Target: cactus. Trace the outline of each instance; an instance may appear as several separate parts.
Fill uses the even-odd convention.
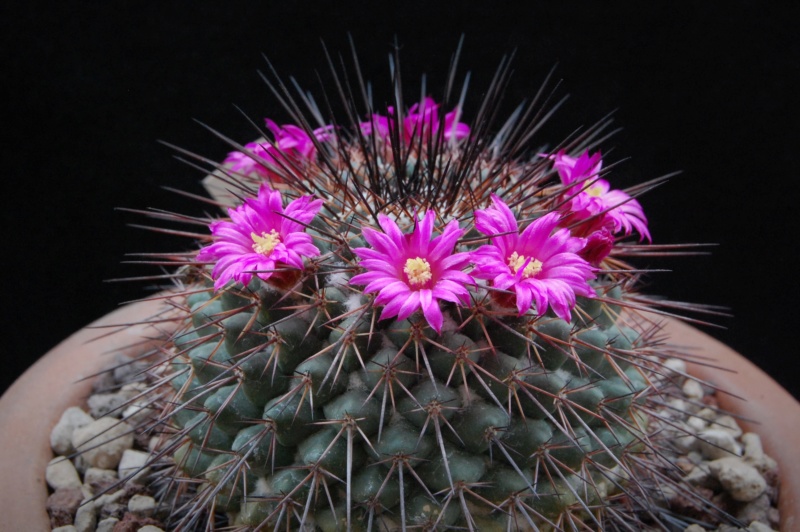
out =
[[[344,113],[327,120],[306,93],[293,94],[278,80],[269,82],[276,97],[285,104],[296,124],[280,126],[269,120],[262,140],[237,147],[214,174],[230,200],[226,218],[193,221],[211,228],[196,234],[200,250],[180,255],[177,291],[169,295],[178,329],[159,350],[166,357],[151,368],[153,394],[161,412],[154,424],[161,433],[158,486],[171,505],[176,529],[211,528],[221,515],[236,530],[478,530],[669,529],[679,520],[660,504],[660,492],[675,482],[666,445],[650,427],[669,353],[659,335],[660,305],[637,292],[638,272],[627,259],[653,249],[643,209],[636,197],[654,182],[623,191],[610,188],[597,147],[609,122],[603,122],[552,149],[533,149],[531,138],[549,112],[537,100],[495,125],[500,91],[509,73],[505,63],[491,84],[484,105],[472,116],[446,92],[440,105],[428,96],[406,108],[397,75],[394,105],[376,111],[359,73],[353,79],[333,69],[335,92],[341,94]],[[446,87],[456,84],[454,67]]]

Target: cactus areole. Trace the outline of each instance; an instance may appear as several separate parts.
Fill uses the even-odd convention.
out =
[[[497,101],[510,71],[503,62],[478,109],[463,109],[467,87],[454,96],[458,72],[451,68],[445,93],[406,104],[396,75],[392,105],[375,106],[364,81],[332,67],[331,98],[338,93],[343,113],[326,116],[309,95],[290,91],[278,78],[267,82],[294,122],[280,125],[268,119],[262,140],[237,147],[213,173],[234,200],[198,234],[199,250],[180,256],[180,293],[170,299],[181,313],[179,329],[160,350],[167,358],[153,369],[161,453],[172,465],[162,469],[166,496],[174,498],[173,523],[176,529],[207,528],[223,519],[235,530],[513,530],[669,528],[675,517],[659,504],[659,492],[676,484],[666,442],[648,428],[668,353],[660,347],[659,303],[637,293],[638,274],[626,258],[654,250],[639,195],[655,183],[615,190],[597,147],[609,122],[602,122],[549,149],[533,144],[548,107],[542,96],[498,122]]]

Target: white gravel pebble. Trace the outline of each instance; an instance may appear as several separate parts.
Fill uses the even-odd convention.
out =
[[[71,454],[75,450],[72,442],[72,438],[74,430],[92,423],[94,419],[79,407],[70,407],[64,411],[60,419],[51,432],[50,439],[51,447],[57,455],[66,455]]]
[[[729,431],[718,429],[707,429],[698,433],[699,449],[704,456],[712,460],[734,456],[741,456],[741,447]]]
[[[72,462],[64,456],[58,456],[50,461],[45,472],[46,483],[54,490],[63,487],[81,487],[81,481],[78,473]]]
[[[133,474],[138,473],[128,481],[135,483],[142,483],[149,471],[149,468],[145,468],[149,458],[149,454],[144,452],[131,449],[126,449],[120,460],[118,468],[118,478],[124,479]]]
[[[96,532],[113,532],[115,526],[120,520],[114,517],[110,517],[100,521],[97,525]]]
[[[108,416],[119,418],[122,412],[123,406],[128,400],[128,396],[120,393],[106,393],[104,394],[95,394],[89,397],[87,402],[90,414],[97,419]]]
[[[684,477],[684,481],[695,486],[710,487],[717,483],[718,486],[718,481],[713,477],[707,464],[708,463],[701,463],[696,466]]]
[[[90,500],[85,500],[78,509],[73,523],[77,531],[78,532],[94,532],[96,528],[96,522],[97,518],[95,502]]]
[[[123,419],[130,424],[135,426],[140,424],[147,420],[151,417],[153,412],[147,403],[133,403],[125,409],[122,415],[122,419]]]
[[[66,526],[62,526],[55,528],[52,529],[51,532],[77,532],[77,529],[72,525],[64,525]]]
[[[117,471],[111,469],[89,468],[84,472],[84,484],[103,483],[111,481],[116,481],[118,477]]]
[[[717,417],[710,423],[710,427],[715,429],[724,430],[730,432],[733,437],[739,439],[743,432],[736,420],[731,415],[722,415]]]
[[[136,495],[132,496],[128,503],[128,510],[136,515],[149,516],[154,513],[156,506],[156,502],[154,498],[149,496],[136,494]]]
[[[74,431],[73,436],[73,444],[78,451],[83,451],[81,456],[83,461],[91,467],[106,469],[113,469],[117,467],[125,450],[133,447],[134,439],[130,425],[110,417],[104,417]]]
[[[757,470],[737,457],[729,457],[715,460],[709,463],[710,473],[719,480],[722,486],[731,496],[735,500],[745,502],[754,500],[766,490],[766,482]]]
[[[695,434],[703,430],[708,426],[708,422],[704,419],[700,417],[691,416],[686,422],[686,423],[692,430]]]
[[[139,528],[137,532],[164,532],[164,530],[160,528],[153,525],[146,525],[140,528]]]
[[[762,446],[760,436],[754,433],[746,433],[742,435],[741,440],[744,446],[744,458],[745,462],[753,466],[762,474],[773,471],[777,468],[777,464],[774,459],[765,454]]]
[[[101,508],[108,504],[114,504],[122,498],[127,495],[126,489],[120,489],[118,491],[101,495],[95,500],[96,507]]]
[[[702,399],[703,395],[704,395],[702,387],[698,382],[692,379],[687,379],[682,388],[683,392],[689,399],[693,399],[697,400]]]
[[[682,375],[685,375],[687,370],[686,363],[684,360],[677,358],[669,358],[663,362],[663,367],[670,370],[675,373]]]
[[[752,433],[745,433],[740,437],[744,447],[744,457],[746,461],[759,461],[763,458],[764,453],[760,437],[758,434]]]
[[[747,529],[748,532],[776,532],[774,529],[767,525],[758,521],[754,521],[750,523]]]

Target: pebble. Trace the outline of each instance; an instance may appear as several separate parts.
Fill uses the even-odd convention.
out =
[[[744,447],[744,461],[756,468],[763,476],[777,475],[777,463],[770,457],[764,453],[760,437],[754,433],[747,433],[742,435],[741,440]]]
[[[49,462],[45,472],[45,478],[48,485],[54,490],[65,487],[75,487],[80,488],[82,484],[78,473],[72,462],[64,456],[58,456]]]
[[[51,443],[72,453],[76,448],[85,451],[72,460],[83,465],[76,467],[63,457],[52,460],[46,471],[47,484],[56,491],[48,498],[47,507],[54,530],[62,532],[164,532],[163,524],[153,516],[159,508],[157,501],[137,484],[148,471],[147,463],[152,454],[142,450],[143,446],[157,447],[160,436],[134,438],[134,427],[146,422],[153,412],[136,397],[146,386],[142,383],[127,384],[117,392],[109,393],[119,384],[109,381],[89,403],[91,411],[100,418],[96,421],[82,409],[74,407],[67,410],[51,434]],[[660,417],[671,420],[662,426],[663,434],[675,443],[679,454],[676,464],[685,473],[683,480],[715,500],[739,501],[732,511],[741,522],[750,523],[746,532],[775,532],[765,522],[777,527],[779,519],[775,505],[777,474],[775,462],[764,453],[759,436],[753,433],[743,434],[735,419],[711,407],[716,404],[699,383],[686,378],[682,386],[680,374],[686,369],[683,361],[676,359],[665,364],[668,379],[683,390],[686,398],[672,397]],[[715,532],[745,531],[729,525],[720,525]],[[704,532],[704,528],[692,524],[683,532]],[[131,481],[116,486],[120,480],[138,471]],[[664,494],[670,499],[671,488],[665,487]],[[77,471],[84,471],[82,485]],[[128,367],[118,372],[129,372],[134,368]]]
[[[112,488],[118,481],[118,476],[116,471],[107,469],[93,468],[89,468],[85,471],[83,480],[85,485],[89,487],[95,495],[103,493]]]
[[[663,367],[668,370],[679,375],[685,375],[687,369],[685,361],[679,358],[669,358],[663,362]]]
[[[149,468],[145,467],[150,457],[148,453],[131,449],[126,449],[121,457],[118,468],[118,479],[125,479],[129,476],[133,476],[127,481],[135,483],[143,483],[146,477],[149,472]]]
[[[735,517],[743,522],[750,523],[754,521],[765,522],[769,522],[769,510],[771,506],[771,502],[769,496],[765,493],[763,493],[751,501],[744,504],[735,512]]]
[[[687,379],[682,387],[683,393],[690,399],[698,400],[702,398],[704,394],[702,387],[699,382],[692,379]]]
[[[79,487],[72,487],[70,488],[60,488],[56,490],[48,497],[46,507],[51,519],[51,527],[56,528],[61,526],[72,525],[75,514],[80,504],[84,499],[84,495]]]
[[[128,511],[139,516],[149,517],[155,512],[156,506],[156,502],[154,498],[149,496],[139,494],[132,496],[128,503]]]
[[[729,415],[722,415],[715,418],[711,424],[711,427],[715,429],[724,430],[730,433],[736,439],[742,436],[743,432],[734,418]]]
[[[93,532],[96,528],[97,516],[96,511],[95,502],[91,500],[84,500],[78,509],[73,524],[78,532]]]
[[[707,421],[701,417],[692,416],[685,422],[695,434],[705,429],[708,425]]]
[[[712,475],[718,479],[725,490],[734,500],[744,502],[753,501],[766,490],[766,481],[756,469],[737,457],[726,457],[709,462],[709,467]]]
[[[736,441],[729,431],[718,429],[707,429],[698,433],[699,449],[705,457],[714,460],[728,457],[741,455],[741,447]]]
[[[684,481],[692,485],[712,489],[719,486],[718,480],[711,474],[710,469],[707,463],[701,463],[696,466],[684,477]]]
[[[137,426],[149,419],[152,415],[152,411],[149,404],[141,402],[137,402],[130,405],[126,408],[122,414],[122,419],[134,426]]]
[[[88,466],[106,469],[116,468],[125,450],[133,447],[134,437],[129,424],[110,417],[104,417],[74,431],[73,436],[73,444],[76,449],[82,452],[81,457]]]
[[[749,524],[747,531],[750,532],[776,532],[774,529],[758,521],[754,521]]]
[[[100,521],[97,525],[96,532],[113,532],[115,527],[118,522],[119,524],[119,519],[113,517],[109,517]]]
[[[126,513],[127,506],[120,503],[113,502],[111,503],[107,503],[102,506],[99,517],[102,519],[112,518],[122,519]]]
[[[741,439],[744,449],[744,457],[746,461],[753,462],[760,461],[764,455],[763,448],[759,434],[749,433],[742,434]]]
[[[694,430],[685,422],[676,420],[675,425],[676,435],[672,438],[672,442],[676,449],[685,454],[693,450],[697,444],[697,439],[694,435]]]
[[[718,411],[711,408],[705,407],[696,412],[695,416],[705,420],[705,421],[709,423],[717,419],[719,415]]]
[[[100,495],[96,500],[96,507],[100,508],[102,513],[107,506],[111,509],[110,505],[114,505],[118,503],[118,501],[127,495],[126,489],[121,489],[112,493],[108,493]],[[113,509],[107,513],[112,514],[114,509]]]
[[[73,433],[76,429],[87,425],[95,421],[92,417],[79,407],[70,407],[64,411],[60,419],[51,432],[50,439],[51,447],[57,455],[69,455],[75,451],[72,441]]]
[[[121,411],[122,407],[126,404],[129,399],[127,394],[117,393],[108,393],[104,394],[96,394],[89,397],[88,404],[90,414],[96,419],[108,416],[118,417]]]

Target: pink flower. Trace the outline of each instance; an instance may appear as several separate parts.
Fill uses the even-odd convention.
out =
[[[440,124],[438,109],[439,105],[431,97],[426,97],[422,102],[414,104],[403,119],[402,128],[402,139],[408,145],[416,138],[422,138],[426,140],[439,133],[441,126],[443,138],[447,141],[459,141],[469,136],[470,128],[465,124],[458,121],[459,113],[458,109],[451,111],[444,116],[444,126]],[[390,138],[392,128],[396,127],[395,108],[388,106],[388,117],[377,114],[373,114],[370,120],[360,124],[361,131],[365,136],[374,134],[379,138],[385,140]]]
[[[273,120],[265,119],[266,126],[274,134],[274,144],[266,142],[260,143],[254,142],[244,145],[245,151],[238,151],[230,152],[223,163],[230,165],[231,171],[247,175],[254,174],[264,179],[280,182],[283,178],[275,171],[286,165],[289,161],[300,162],[304,160],[312,160],[316,155],[316,148],[312,139],[302,128],[294,125],[278,126]],[[317,141],[324,142],[330,140],[332,125],[313,130],[313,134]]]
[[[559,213],[553,212],[531,222],[520,234],[517,221],[509,207],[496,195],[492,195],[493,207],[475,212],[475,226],[481,232],[491,237],[491,243],[481,247],[472,254],[477,268],[472,274],[477,278],[489,280],[496,289],[513,291],[519,315],[523,314],[535,304],[536,311],[542,316],[550,306],[558,317],[567,321],[571,320],[571,310],[576,304],[576,295],[592,297],[596,294],[587,281],[596,277],[590,264],[578,255],[585,245],[585,239],[571,236],[568,229],[559,229],[553,233],[559,223]]]
[[[304,269],[303,257],[317,256],[320,252],[313,244],[312,237],[305,233],[304,225],[311,221],[322,206],[322,201],[306,196],[294,200],[284,209],[280,192],[261,185],[256,198],[247,199],[241,206],[228,210],[231,221],[216,221],[209,225],[215,242],[201,249],[197,257],[199,261],[216,261],[212,274],[217,291],[232,280],[245,284],[250,283],[253,273],[263,280],[282,285],[285,281],[281,271],[290,268],[300,270]]]
[[[471,277],[461,270],[470,262],[470,253],[453,253],[455,245],[463,233],[455,220],[447,224],[440,235],[431,239],[436,214],[430,210],[415,226],[411,234],[403,234],[394,220],[383,214],[378,214],[378,220],[383,232],[367,227],[363,228],[363,236],[371,248],[356,248],[352,250],[360,259],[360,265],[367,272],[356,275],[350,280],[350,284],[365,285],[364,293],[378,292],[374,304],[384,305],[380,319],[396,317],[401,320],[406,319],[419,308],[432,328],[441,333],[443,317],[439,304],[439,299],[459,304],[467,304],[469,295],[466,285],[475,283]]]
[[[606,227],[612,229],[614,234],[621,232],[628,236],[635,230],[639,233],[641,239],[651,240],[647,225],[647,221],[640,203],[623,191],[611,189],[608,182],[597,177],[603,165],[600,152],[590,155],[588,151],[577,158],[567,156],[561,150],[558,154],[548,156],[554,161],[554,166],[567,189],[564,194],[569,199],[562,208],[569,213],[562,223],[567,227],[582,222],[587,222],[576,228],[578,235],[587,236]]]

